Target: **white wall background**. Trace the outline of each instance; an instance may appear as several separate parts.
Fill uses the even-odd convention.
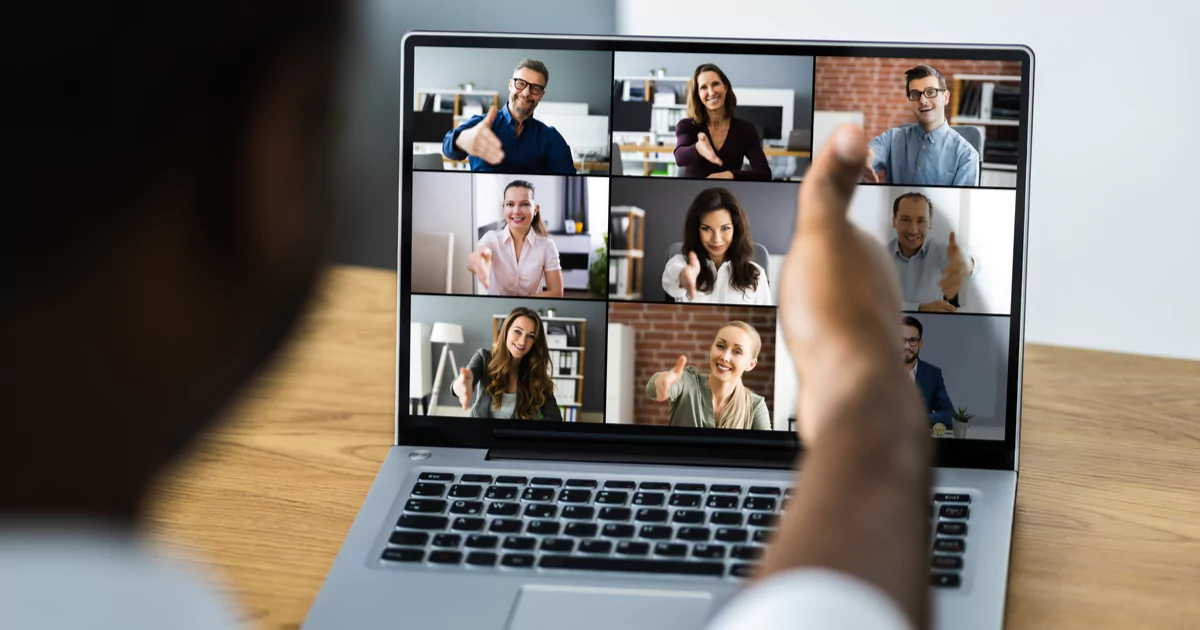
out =
[[[1135,3],[1099,0],[1086,3],[1054,3],[1035,0],[978,0],[930,11],[887,0],[744,0],[735,7],[722,0],[690,0],[686,4],[640,0],[617,0],[617,32],[624,34],[674,36],[920,42],[1014,43],[1031,46],[1036,56],[1028,266],[1026,340],[1031,342],[1200,359],[1200,338],[1193,325],[1200,317],[1200,258],[1196,239],[1200,232],[1200,206],[1190,185],[1199,132],[1195,105],[1200,101],[1200,70],[1196,69],[1195,30],[1200,21],[1200,4],[1192,1],[1146,0]]]

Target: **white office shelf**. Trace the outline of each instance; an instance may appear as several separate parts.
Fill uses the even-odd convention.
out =
[[[581,379],[584,377],[581,375],[551,375],[552,378],[561,379]]]
[[[989,162],[983,162],[981,167],[985,169],[996,170],[1013,171],[1013,172],[1017,171],[1017,166],[1012,164],[997,163]]]
[[[614,293],[609,295],[609,299],[622,300],[642,300],[642,294],[638,293],[637,294],[625,293]]]
[[[1021,76],[997,75],[987,75],[965,74],[955,74],[952,78],[959,80],[988,81],[1021,81]]]
[[[968,117],[954,117],[951,123],[959,125],[981,125],[1004,126],[1019,126],[1019,120],[999,119],[984,119]]]
[[[610,256],[635,258],[644,258],[644,253],[640,250],[610,250]]]

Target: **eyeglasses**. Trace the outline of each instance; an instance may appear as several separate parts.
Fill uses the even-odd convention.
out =
[[[905,346],[916,346],[921,343],[921,338],[903,338],[902,341]]]
[[[942,89],[930,87],[923,90],[924,91],[912,90],[907,91],[907,99],[910,101],[916,101],[920,99],[922,95],[927,98],[932,99],[937,97],[942,92],[948,91],[948,89]]]
[[[515,88],[518,92],[523,91],[528,87],[532,95],[539,95],[543,94],[545,90],[545,86],[528,82],[522,79],[516,78],[514,77],[512,80]]]

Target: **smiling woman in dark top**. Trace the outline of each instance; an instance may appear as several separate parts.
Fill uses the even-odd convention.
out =
[[[750,122],[735,117],[736,97],[728,79],[721,69],[713,64],[702,64],[696,68],[688,85],[687,106],[689,115],[676,124],[677,143],[674,154],[677,165],[685,168],[685,176],[695,178],[732,179],[767,181],[771,179],[771,173],[756,130]],[[744,159],[749,159],[750,168],[742,170]]]

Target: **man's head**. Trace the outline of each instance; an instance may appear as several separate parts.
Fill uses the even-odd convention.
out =
[[[900,250],[905,257],[910,257],[917,253],[925,243],[928,231],[932,227],[933,213],[933,206],[931,201],[923,194],[916,192],[910,192],[897,197],[893,203],[893,217],[892,226],[895,230]]]
[[[549,79],[549,72],[545,64],[538,60],[526,58],[519,62],[509,83],[509,104],[510,110],[518,119],[523,120],[532,116],[537,106],[544,96]]]
[[[937,128],[945,122],[945,108],[951,97],[943,76],[938,70],[930,66],[921,64],[905,72],[906,84],[905,93],[917,122],[927,131]]]
[[[911,367],[913,363],[918,360],[923,341],[923,325],[919,320],[911,316],[907,316],[903,318],[902,329],[902,338],[903,354],[906,367]]]
[[[278,15],[111,17],[29,19],[11,30],[5,75],[10,89],[9,149],[22,157],[8,193],[12,208],[0,233],[0,279],[7,294],[0,308],[0,343],[6,358],[0,389],[8,441],[21,446],[0,459],[0,476],[23,479],[0,488],[0,515],[84,514],[128,521],[136,517],[150,479],[204,430],[238,388],[261,367],[289,330],[315,284],[330,212],[328,156],[335,56],[340,34],[341,6]]]

